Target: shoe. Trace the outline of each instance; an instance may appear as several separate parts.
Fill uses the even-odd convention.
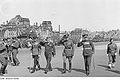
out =
[[[86,72],[87,77],[90,73],[89,71],[86,71]]]
[[[46,74],[49,72],[47,71],[43,72]]]
[[[0,73],[0,76],[4,76],[4,74],[2,73]]]
[[[51,69],[48,70],[51,71],[52,71],[52,67]]]
[[[7,70],[6,70],[2,72],[4,74],[8,74]]]
[[[67,70],[63,69],[62,74],[66,73],[66,71]]]
[[[115,64],[113,62],[112,67],[113,68],[115,68]]]
[[[12,66],[17,66],[13,63],[11,63]]]
[[[109,63],[108,68],[111,69],[112,67],[111,63],[110,65]]]
[[[17,63],[16,66],[19,66],[20,63]]]
[[[33,70],[29,73],[34,73],[36,71],[34,70]]]
[[[71,73],[71,70],[68,70],[69,73]]]

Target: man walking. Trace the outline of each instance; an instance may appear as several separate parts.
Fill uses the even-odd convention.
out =
[[[111,68],[109,69],[114,68],[116,60],[116,56],[118,51],[117,50],[117,46],[113,41],[113,37],[112,39],[111,37],[110,42],[107,47],[107,55],[109,60],[108,64],[108,68]]]
[[[17,57],[18,51],[18,49],[20,45],[17,39],[15,37],[12,41],[12,46],[11,44],[12,48],[12,54],[13,64],[11,65],[15,66],[19,66],[20,63]]]
[[[0,42],[0,62],[2,65],[0,71],[0,75],[4,75],[6,72],[5,71],[7,67],[8,63],[8,59],[7,61],[8,57],[8,52],[7,54],[8,50],[7,52],[7,46],[2,42]]]
[[[69,64],[69,72],[68,70],[69,74],[71,72],[72,64],[72,59],[74,55],[74,45],[72,40],[70,39],[69,34],[65,34],[67,35],[64,35],[60,42],[60,43],[64,45],[64,50],[62,55],[63,57],[63,71],[62,72],[63,74],[66,73],[66,62],[68,58]]]
[[[39,58],[40,53],[41,55],[40,49],[41,51],[41,47],[39,43],[40,42],[34,41],[32,42],[31,43],[32,47],[31,45],[31,50],[32,56],[34,60],[34,65],[32,70],[31,73],[34,73],[36,69],[37,66],[39,71],[41,68],[40,69]]]
[[[83,54],[85,66],[86,75],[88,76],[90,73],[90,68],[92,56],[92,53],[93,55],[95,51],[94,46],[92,41],[88,39],[88,34],[84,34],[83,36],[82,34],[83,40],[80,41],[82,42],[79,42],[77,46],[79,46],[77,47],[83,46]]]
[[[54,57],[56,55],[55,46],[51,40],[51,38],[49,37],[47,37],[45,42],[40,42],[41,45],[45,47],[45,53],[44,53],[47,63],[45,71],[45,74],[47,74],[47,72],[52,71],[51,61],[52,59],[52,55]]]

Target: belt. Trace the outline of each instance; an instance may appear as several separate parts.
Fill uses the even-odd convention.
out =
[[[89,47],[87,48],[83,48],[86,49],[93,49]]]

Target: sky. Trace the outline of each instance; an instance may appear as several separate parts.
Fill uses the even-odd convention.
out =
[[[6,21],[9,20],[19,14],[20,15],[23,17],[26,17],[30,19],[31,23],[32,24],[36,22],[40,23],[38,24],[42,23],[42,21],[48,20],[52,21],[53,30],[58,30],[58,25],[61,25],[61,30],[64,31],[70,31],[75,29],[76,28],[80,28],[87,29],[91,31],[99,31],[103,30],[106,31],[114,29],[120,29],[120,0],[0,0],[0,24],[1,24]]]

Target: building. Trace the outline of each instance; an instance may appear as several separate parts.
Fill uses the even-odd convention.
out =
[[[4,33],[4,38],[8,38],[17,37],[18,36],[17,31],[18,30],[12,29],[7,29]]]
[[[24,18],[19,15],[16,15],[15,17],[11,19],[8,23],[8,25],[12,25],[21,26],[21,28],[24,24],[24,27],[30,27],[30,22],[29,18]]]

